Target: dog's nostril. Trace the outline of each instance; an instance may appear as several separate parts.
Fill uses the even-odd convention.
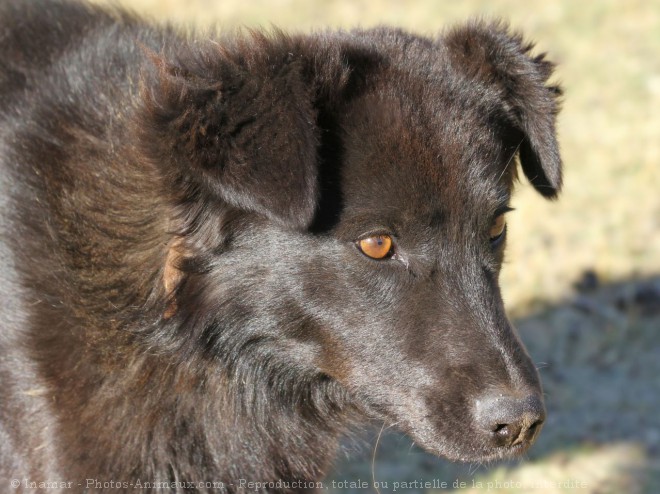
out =
[[[525,436],[523,428],[517,422],[512,424],[498,424],[493,431],[497,441],[500,445],[509,446],[517,443],[523,441]]]
[[[544,419],[538,419],[530,426],[526,432],[528,438],[533,439],[535,436],[538,430],[542,425],[544,421]]]
[[[495,433],[502,436],[506,436],[509,435],[510,430],[509,432],[508,424],[496,424],[496,426],[493,431]]]

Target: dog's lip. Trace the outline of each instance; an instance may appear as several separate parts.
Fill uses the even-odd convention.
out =
[[[424,441],[418,440],[413,434],[407,433],[416,441],[414,443],[429,453],[452,461],[467,462],[490,462],[515,458],[523,454],[528,450],[532,443],[518,444],[508,447],[499,446],[486,450],[476,450],[468,448],[454,447],[447,448],[443,441],[439,441],[439,445],[444,443],[445,447],[437,447]]]
[[[536,432],[532,440],[509,446],[495,446],[491,447],[477,446],[471,447],[468,441],[462,444],[443,435],[427,422],[414,424],[406,420],[391,419],[391,423],[397,428],[414,440],[415,444],[429,453],[452,461],[467,462],[489,462],[515,458],[525,453],[534,443],[540,432],[540,427]],[[465,435],[474,435],[474,443],[483,444],[482,439],[475,437],[481,432],[476,429],[470,428],[465,430]]]

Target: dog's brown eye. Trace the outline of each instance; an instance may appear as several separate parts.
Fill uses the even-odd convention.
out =
[[[366,255],[374,259],[383,259],[391,255],[392,243],[392,238],[388,235],[377,235],[360,240],[358,244],[361,251]]]
[[[491,226],[489,233],[490,238],[491,242],[497,241],[502,235],[505,229],[506,225],[505,214],[501,214],[496,217]]]

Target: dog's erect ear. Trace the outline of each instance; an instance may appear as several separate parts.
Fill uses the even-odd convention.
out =
[[[203,48],[192,48],[186,53],[178,55],[175,62],[150,53],[153,66],[145,73],[142,85],[142,108],[138,124],[143,149],[153,161],[175,163],[162,168],[168,172],[175,187],[195,186],[212,194],[234,207],[258,213],[291,228],[305,229],[312,220],[317,204],[317,162],[318,132],[311,84],[305,80],[303,64],[284,49],[279,51],[264,37],[256,37],[251,41],[272,52],[259,54],[259,46],[252,47],[256,55],[244,46],[235,46],[233,53],[211,44]]]
[[[559,110],[560,87],[547,84],[555,66],[542,55],[530,56],[533,44],[524,42],[521,36],[510,33],[505,24],[475,22],[463,27],[452,30],[444,38],[455,66],[469,77],[484,85],[487,92],[498,99],[493,104],[493,112],[504,112],[514,129],[522,134],[519,153],[522,169],[535,188],[544,196],[554,199],[562,185],[561,160],[556,135],[556,116]]]

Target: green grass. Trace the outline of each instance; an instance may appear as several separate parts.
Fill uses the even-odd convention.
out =
[[[522,489],[502,487],[491,492],[565,492],[551,482],[574,478],[585,482],[587,487],[573,490],[588,493],[660,493],[660,311],[660,301],[638,302],[640,287],[660,284],[660,2],[647,0],[578,2],[572,1],[545,2],[476,0],[457,2],[433,0],[401,1],[206,0],[126,0],[132,8],[158,18],[198,24],[218,23],[224,27],[273,25],[294,30],[391,24],[432,35],[451,23],[473,16],[502,17],[526,34],[559,65],[557,75],[565,89],[564,108],[559,119],[559,132],[565,166],[565,191],[558,202],[548,204],[523,183],[512,201],[516,211],[509,215],[509,249],[502,279],[504,297],[536,362],[548,362],[542,371],[550,416],[538,445],[533,449],[527,462],[496,467],[455,466],[421,453],[400,437],[386,436],[378,450],[372,473],[372,449],[339,464],[333,478],[411,480],[421,477],[471,481],[519,481],[528,484]],[[585,270],[595,271],[601,283],[598,290],[577,296],[572,286]]]

